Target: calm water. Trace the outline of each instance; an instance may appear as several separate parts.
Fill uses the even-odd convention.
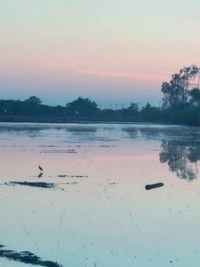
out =
[[[200,129],[196,128],[144,125],[70,124],[66,125],[48,124],[0,124],[0,245],[5,245],[5,249],[17,252],[26,251],[33,253],[42,259],[56,262],[65,267],[91,267],[95,266],[104,267],[160,267],[175,266],[180,267],[199,266],[200,258],[200,225],[200,214],[199,210],[200,198],[199,162],[200,156]],[[33,183],[38,182],[51,183],[52,188],[42,188],[15,183],[24,181]],[[22,263],[0,258],[0,266],[28,266]],[[164,187],[146,191],[144,185],[163,181]],[[40,172],[38,165],[45,170]]]

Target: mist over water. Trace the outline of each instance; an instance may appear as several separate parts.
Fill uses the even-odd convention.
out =
[[[200,215],[198,211],[200,194],[199,187],[200,129],[190,127],[135,124],[26,124],[0,123],[0,209],[1,215],[0,230],[0,266],[26,266],[26,255],[31,260],[35,259],[38,266],[91,267],[95,266],[106,267],[145,267],[176,266],[181,267],[198,266],[200,258],[199,242],[200,238],[199,229]],[[144,186],[156,183],[164,183],[162,187],[147,191]]]

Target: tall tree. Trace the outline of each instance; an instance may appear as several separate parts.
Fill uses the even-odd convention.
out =
[[[182,106],[188,102],[189,90],[193,80],[200,74],[200,68],[199,68],[195,65],[190,65],[192,66],[182,68],[178,73],[173,74],[170,82],[163,82],[161,90],[163,94],[163,107],[166,108],[171,107],[176,108]]]
[[[69,102],[66,106],[67,111],[70,112],[71,115],[76,116],[92,116],[98,111],[98,107],[96,103],[96,102],[89,100],[91,99],[85,98],[80,97],[78,98],[70,103]]]
[[[200,89],[198,88],[194,88],[190,91],[189,95],[190,93],[190,102],[191,104],[199,107],[200,105]]]
[[[39,105],[43,103],[42,102],[41,99],[35,96],[30,96],[29,98],[24,101],[27,102],[31,104]]]

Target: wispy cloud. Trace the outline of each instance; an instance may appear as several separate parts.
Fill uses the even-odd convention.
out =
[[[155,74],[138,73],[134,73],[116,72],[105,71],[87,70],[79,70],[78,73],[83,75],[94,76],[105,78],[121,78],[137,80],[146,81],[154,81],[161,82],[167,80],[168,78],[166,75],[162,74],[155,75]]]

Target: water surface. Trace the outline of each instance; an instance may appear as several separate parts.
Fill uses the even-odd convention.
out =
[[[158,267],[177,266],[181,267],[198,266],[200,259],[199,243],[200,239],[199,225],[200,219],[199,207],[200,199],[199,167],[200,151],[200,128],[134,124],[19,124],[1,123],[0,128],[0,210],[1,214],[0,227],[0,245],[5,245],[4,249],[11,250],[17,252],[28,251],[39,257],[44,261],[56,262],[65,267],[90,267],[94,266],[107,267]],[[1,257],[0,266],[31,266],[26,264]],[[146,191],[144,186],[158,182],[164,183],[163,187],[152,190]],[[38,169],[39,164],[45,171]]]

